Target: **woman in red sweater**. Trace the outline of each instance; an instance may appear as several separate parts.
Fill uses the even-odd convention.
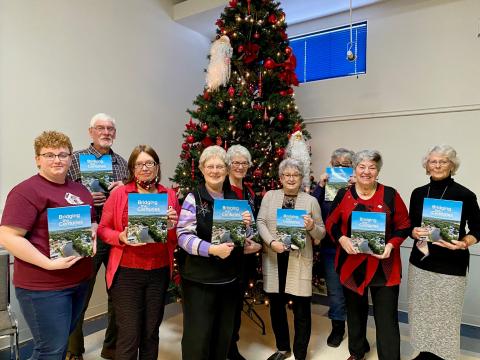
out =
[[[368,288],[371,294],[376,328],[377,351],[379,360],[400,360],[400,338],[397,313],[399,289],[401,277],[400,245],[409,234],[410,224],[406,207],[396,189],[377,183],[377,177],[382,165],[382,158],[378,151],[363,150],[355,154],[353,161],[356,183],[348,188],[339,191],[332,205],[332,209],[326,223],[328,233],[338,243],[335,266],[344,289],[347,313],[349,351],[351,355],[347,360],[363,360],[369,347],[366,337],[366,329],[368,314]],[[352,242],[351,233],[352,211],[375,212],[386,212],[385,241],[383,254],[370,254],[360,253],[359,247],[355,245],[356,241]]]
[[[159,156],[149,145],[139,145],[133,149],[128,162],[129,176],[125,185],[112,192],[105,204],[98,232],[104,241],[111,245],[106,277],[107,287],[111,292],[114,309],[116,313],[116,323],[118,333],[116,347],[116,360],[154,360],[158,359],[159,327],[163,317],[166,292],[168,287],[173,261],[173,251],[177,242],[175,226],[180,208],[175,192],[159,184],[161,174]],[[127,238],[128,212],[128,193],[139,193],[143,194],[168,193],[168,229],[166,242],[131,244]]]

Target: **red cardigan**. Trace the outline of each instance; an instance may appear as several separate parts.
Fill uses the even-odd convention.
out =
[[[399,285],[401,280],[401,269],[400,246],[405,239],[409,235],[410,225],[407,209],[399,194],[395,190],[394,201],[394,209],[393,214],[384,201],[384,186],[379,183],[373,198],[366,200],[359,198],[353,186],[348,189],[342,199],[335,198],[331,212],[326,222],[326,229],[329,234],[338,244],[335,262],[336,269],[340,276],[341,283],[346,287],[362,295],[372,280],[379,265],[381,265],[386,281],[385,286]],[[350,237],[351,233],[351,213],[356,210],[363,211],[387,212],[386,234],[386,242],[392,244],[393,248],[389,258],[380,260],[370,255],[364,254],[348,255],[338,243],[339,238],[343,235]]]
[[[126,245],[119,240],[119,234],[124,230],[122,222],[122,218],[124,210],[128,202],[128,193],[136,192],[136,184],[132,182],[113,191],[105,203],[100,223],[97,232],[99,237],[105,242],[111,245],[106,275],[107,288],[111,287],[114,276],[120,264],[124,249]],[[173,271],[173,252],[177,244],[176,227],[168,231],[166,244],[169,258],[170,270]],[[159,184],[157,187],[158,193],[168,193],[168,205],[173,207],[179,215],[180,211],[180,206],[174,191]]]

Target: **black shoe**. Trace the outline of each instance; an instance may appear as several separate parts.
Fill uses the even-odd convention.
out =
[[[277,351],[271,355],[267,360],[284,360],[291,356],[291,352],[283,353],[279,351]]]
[[[238,348],[236,343],[231,343],[231,344],[227,357],[228,360],[246,360],[239,352]]]
[[[345,332],[345,322],[343,321],[336,320],[332,320],[332,329],[330,334],[327,339],[327,345],[331,347],[335,347],[335,348],[339,346],[343,340]]]
[[[434,354],[427,352],[420,352],[419,355],[418,355],[413,359],[411,360],[441,360],[443,359],[439,357]]]

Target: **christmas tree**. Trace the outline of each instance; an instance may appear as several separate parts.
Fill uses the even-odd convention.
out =
[[[298,81],[295,72],[296,60],[289,43],[286,29],[285,14],[280,7],[280,3],[269,0],[231,0],[217,21],[217,37],[212,46],[209,67],[207,71],[207,83],[202,94],[198,95],[193,103],[196,108],[187,110],[191,117],[183,136],[184,140],[179,162],[172,180],[177,183],[183,196],[197,186],[202,179],[198,166],[198,160],[203,149],[214,144],[227,148],[232,145],[240,144],[246,147],[252,154],[253,168],[248,179],[256,192],[262,192],[279,187],[278,164],[283,159],[290,134],[300,130],[305,137],[309,138],[295,104],[293,86],[298,86]]]

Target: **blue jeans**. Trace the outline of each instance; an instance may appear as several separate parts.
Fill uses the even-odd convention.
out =
[[[328,297],[329,305],[328,317],[332,320],[336,320],[345,321],[346,317],[346,313],[345,300],[342,286],[340,282],[339,276],[335,270],[334,266],[336,249],[332,248],[321,249],[321,260],[323,265]]]
[[[54,290],[44,291],[15,288],[15,292],[22,312],[24,317],[33,337],[34,345],[31,360],[64,360],[66,355],[69,334],[72,332],[80,318],[88,290],[89,281],[86,281],[74,287],[60,290]]]

